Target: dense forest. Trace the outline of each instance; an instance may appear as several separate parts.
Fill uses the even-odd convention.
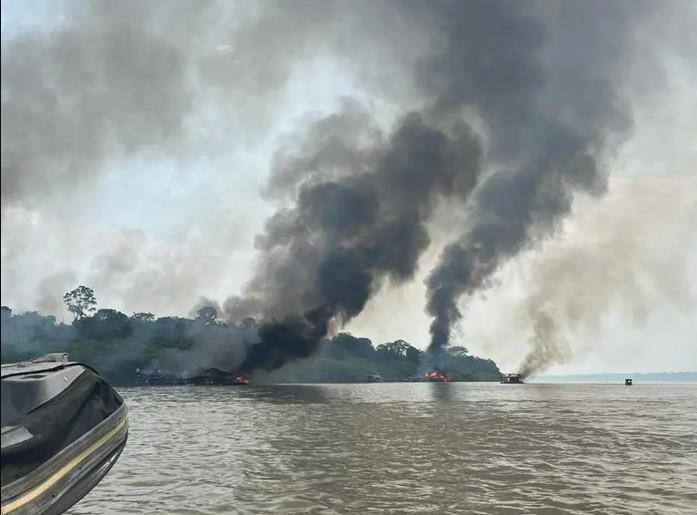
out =
[[[191,374],[208,367],[235,370],[250,345],[256,341],[256,321],[250,317],[233,324],[219,320],[215,308],[208,306],[198,309],[195,318],[169,317],[156,318],[152,313],[135,313],[130,316],[113,309],[98,309],[94,291],[82,285],[64,296],[67,308],[75,316],[71,324],[59,323],[55,317],[33,311],[16,314],[7,306],[2,306],[1,346],[3,363],[20,361],[51,352],[68,352],[71,359],[91,365],[116,384],[133,384],[136,368],[146,372],[159,370],[177,374]],[[402,340],[373,345],[371,340],[341,333],[323,341],[319,352],[309,359],[292,362],[275,371],[253,371],[253,380],[267,382],[342,382],[365,381],[369,374],[379,374],[387,381],[405,381],[420,378],[428,367],[429,358],[422,351]],[[492,360],[470,356],[466,348],[455,345],[438,358],[440,368],[455,381],[494,381],[500,378],[499,370]]]

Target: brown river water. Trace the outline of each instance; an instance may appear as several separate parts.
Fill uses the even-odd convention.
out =
[[[234,387],[149,387],[120,389],[131,410],[130,438],[121,458],[105,479],[69,513],[76,514],[166,513],[171,514],[286,513],[588,514],[697,514],[697,384],[585,384],[386,383],[339,385],[289,385]]]

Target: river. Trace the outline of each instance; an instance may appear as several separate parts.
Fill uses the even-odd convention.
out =
[[[72,514],[117,513],[219,514],[226,513],[308,513],[607,514],[697,514],[697,384],[543,384],[509,385],[478,383],[385,383],[340,385],[286,385],[235,387],[145,387],[120,389],[130,408],[131,427],[128,444],[115,467],[92,492],[71,510]]]

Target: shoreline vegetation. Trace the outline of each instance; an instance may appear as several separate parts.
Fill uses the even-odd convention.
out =
[[[81,286],[65,295],[64,300],[75,317],[71,324],[59,323],[55,317],[34,311],[14,314],[8,306],[2,306],[1,354],[3,363],[22,361],[53,352],[67,352],[71,360],[82,362],[93,367],[114,385],[127,386],[136,384],[136,369],[145,374],[191,376],[213,367],[233,372],[256,337],[256,321],[250,317],[233,324],[218,320],[215,308],[208,306],[199,309],[195,318],[171,317],[156,318],[152,313],[135,313],[130,316],[113,309],[96,309],[96,300],[91,289]],[[422,381],[424,372],[433,367],[425,353],[402,339],[375,345],[371,340],[341,332],[332,338],[324,339],[317,354],[306,358],[292,361],[274,371],[254,370],[250,375],[254,383],[324,383],[369,382],[371,376],[378,375],[384,382]],[[493,360],[471,356],[465,347],[455,346],[447,349],[438,359],[439,368],[448,374],[450,381],[500,381],[501,373]]]

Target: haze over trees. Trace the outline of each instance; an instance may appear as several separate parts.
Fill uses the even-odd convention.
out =
[[[194,373],[208,367],[235,370],[242,361],[249,346],[257,340],[257,324],[253,318],[245,318],[234,324],[221,321],[215,308],[207,305],[197,310],[195,318],[159,317],[147,312],[134,313],[130,316],[112,308],[98,308],[96,296],[89,287],[80,286],[64,295],[67,308],[75,317],[71,324],[58,322],[55,317],[33,311],[15,314],[9,306],[2,306],[2,363],[13,362],[32,358],[50,352],[68,352],[71,360],[88,363],[118,385],[133,383],[136,368],[148,372],[164,370],[175,374]],[[255,370],[252,378],[268,381],[328,382],[343,381],[365,381],[368,375],[378,373],[387,381],[409,380],[423,374],[426,368],[423,352],[404,340],[382,343],[376,346],[367,338],[356,337],[348,333],[341,333],[330,339],[324,339],[317,353],[310,358],[291,363],[272,372]],[[453,380],[499,380],[499,372],[494,361],[470,356],[464,347],[453,347],[442,356],[443,367]]]

